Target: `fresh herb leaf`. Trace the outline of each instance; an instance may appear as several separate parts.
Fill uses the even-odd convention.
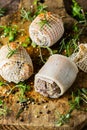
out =
[[[72,112],[76,109],[78,110],[78,109],[82,111],[82,110],[86,112],[87,110],[87,109],[81,109],[83,103],[87,104],[87,88],[80,88],[82,89],[78,89],[76,92],[72,92],[71,99],[70,101],[69,99],[69,104],[70,108],[68,112],[64,114],[60,114],[58,111],[58,117],[59,117],[56,123],[57,126],[60,126],[68,122],[71,117]]]
[[[45,13],[47,8],[47,6],[46,6],[41,3],[39,2],[41,1],[35,0],[33,3],[32,7],[31,5],[32,9],[30,7],[30,10],[27,10],[23,8],[21,10],[21,18],[23,18],[23,20],[31,21],[35,19],[36,16],[42,13]]]
[[[6,83],[2,81],[0,81],[0,86],[6,85]]]
[[[60,51],[58,52],[67,56],[69,56],[73,53],[77,51],[78,51],[78,45],[80,37],[82,34],[84,30],[87,26],[87,22],[86,21],[80,29],[79,25],[82,23],[76,22],[73,27],[73,30],[71,35],[70,33],[67,37],[66,35],[59,44],[59,49],[58,50]]]
[[[49,21],[46,15],[46,13],[44,13],[42,18],[40,20],[38,24],[39,24],[41,29],[46,25],[50,27],[51,27],[49,23]]]
[[[31,39],[29,37],[25,39],[25,43],[24,41],[21,45],[26,48],[27,47],[30,45],[31,41]]]
[[[25,98],[25,92],[27,92],[31,90],[31,87],[23,82],[20,82],[20,83],[15,86],[15,87],[19,89],[20,97],[20,101],[24,100]]]
[[[78,38],[74,37],[72,39],[71,37],[69,41],[68,38],[64,38],[60,43],[59,46],[60,44],[59,49],[59,53],[63,53],[64,55],[69,56],[74,52],[76,52],[78,49],[78,43],[77,45]]]
[[[4,102],[0,99],[0,117],[5,116],[9,113],[10,110],[9,110]]]
[[[20,83],[16,85],[16,87],[23,90],[23,95],[26,91],[30,91],[31,89],[31,87],[23,82],[20,82]]]
[[[72,115],[68,112],[69,113],[63,114],[58,113],[58,117],[59,117],[58,121],[56,123],[57,126],[61,126],[69,121],[69,120],[71,116]]]
[[[2,28],[4,32],[3,36],[4,35],[6,38],[8,35],[9,39],[9,43],[10,42],[14,41],[17,35],[18,31],[17,26],[15,25],[11,25],[13,26],[0,26],[0,28]]]
[[[26,9],[22,8],[21,11],[21,18],[23,18],[23,20],[32,21],[33,19],[31,11],[27,11]]]
[[[39,56],[42,62],[45,63],[46,62],[43,58],[42,52],[41,49],[47,49],[50,55],[53,55],[54,54],[51,48],[47,46],[38,46],[38,47],[40,54]]]
[[[77,0],[72,0],[73,5],[72,6],[72,15],[76,18],[77,18],[78,21],[81,21],[85,19],[85,17],[83,11],[83,10],[76,1]]]
[[[0,108],[3,104],[3,102],[0,98]]]
[[[35,12],[33,17],[35,18],[36,16],[42,13],[46,13],[48,11],[46,10],[47,8],[48,7],[40,3],[41,4],[37,5],[36,10],[36,12]]]
[[[13,55],[18,51],[19,46],[15,49],[11,49],[8,43],[8,47],[9,51],[7,55],[7,58],[9,58]]]
[[[2,116],[6,116],[7,114],[7,107],[3,107],[5,108],[0,108],[0,118]]]
[[[16,116],[16,119],[18,119],[23,111],[24,111],[24,107],[21,107],[18,112]]]
[[[4,8],[0,8],[0,17],[4,16],[5,15],[7,10]]]

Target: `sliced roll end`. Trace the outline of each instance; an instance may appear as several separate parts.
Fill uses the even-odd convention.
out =
[[[61,90],[59,86],[54,82],[53,81],[51,82],[47,82],[46,79],[43,78],[42,80],[41,78],[36,76],[35,79],[35,84],[34,88],[35,86],[35,91],[40,93],[41,94],[46,97],[55,98],[57,98],[61,96]]]

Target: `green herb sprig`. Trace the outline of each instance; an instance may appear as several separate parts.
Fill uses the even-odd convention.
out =
[[[82,21],[85,20],[85,17],[83,9],[82,9],[76,1],[77,0],[72,0],[72,4],[73,2],[72,7],[72,14],[78,21]]]
[[[87,19],[86,15],[87,13],[84,13],[83,9],[82,9],[76,1],[77,0],[72,0],[72,16],[74,17],[79,21],[76,21],[72,28],[72,34],[69,34],[68,37],[66,33],[66,35],[62,40],[59,45],[59,49],[58,47],[59,53],[65,54],[63,55],[69,56],[74,52],[78,51],[78,45],[80,37],[83,33],[84,30],[87,26]]]
[[[28,21],[32,21],[33,20],[32,13],[30,10],[27,10],[23,8],[21,10],[21,19],[22,17],[24,21],[27,20]]]
[[[27,47],[31,44],[31,40],[30,37],[27,37],[23,43],[21,45],[26,48]]]
[[[24,99],[25,101],[25,93],[31,90],[31,86],[26,84],[27,83],[21,82],[17,84],[12,88],[11,88],[6,97],[7,97],[14,92],[15,88],[16,90],[17,88],[20,95],[19,99],[21,103]]]
[[[16,53],[17,53],[19,46],[15,49],[11,49],[9,45],[10,44],[6,44],[8,45],[8,49],[9,51],[7,55],[7,58],[9,58]]]
[[[41,3],[40,0],[34,0],[33,4],[35,9],[35,11],[33,16],[34,18],[38,15],[42,13],[46,13],[47,11],[47,6]]]
[[[15,87],[19,89],[20,97],[20,101],[24,100],[25,96],[25,92],[27,92],[31,90],[31,87],[28,85],[22,82],[20,82],[20,83],[15,86]]]
[[[41,49],[47,49],[47,51],[48,51],[50,56],[54,54],[51,48],[47,46],[38,46],[38,48],[40,53],[39,57],[40,56],[42,62],[45,63],[46,62],[43,58],[42,52]]]
[[[0,81],[0,86],[7,85],[8,85],[8,84],[2,81]]]
[[[40,25],[40,29],[41,29],[46,25],[50,27],[51,27],[48,19],[46,15],[46,13],[42,14],[44,15],[42,19],[41,18],[38,24]]]
[[[76,92],[72,92],[71,100],[69,100],[69,104],[70,108],[68,112],[64,114],[60,114],[58,111],[58,117],[59,117],[56,123],[57,126],[65,125],[64,124],[69,122],[69,120],[72,116],[72,113],[75,109],[83,111],[81,110],[86,111],[87,111],[87,109],[83,109],[81,108],[83,104],[86,104],[87,106],[87,88],[80,88],[82,89],[78,89]]]
[[[4,16],[6,13],[7,9],[3,8],[0,8],[0,17]]]
[[[10,111],[7,107],[3,101],[3,100],[0,99],[0,119],[2,116],[6,116],[9,112]]]
[[[0,26],[0,28],[2,28],[4,32],[3,34],[5,38],[6,37],[8,36],[9,38],[9,42],[10,42],[14,41],[17,35],[18,31],[18,29],[16,25],[11,25],[13,26]]]
[[[34,0],[33,5],[32,4],[30,10],[25,10],[27,9],[22,8],[20,12],[21,12],[21,18],[23,18],[23,20],[31,21],[35,19],[36,16],[42,13],[48,12],[46,11],[47,7],[48,6],[46,6],[39,1],[38,0]]]

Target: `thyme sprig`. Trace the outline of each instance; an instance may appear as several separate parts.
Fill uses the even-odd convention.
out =
[[[25,97],[25,93],[31,90],[31,86],[26,84],[27,83],[21,82],[20,83],[15,86],[15,87],[19,89],[20,96],[19,99],[20,97],[20,101],[21,103],[23,99],[24,101]]]
[[[20,102],[23,102],[21,101],[25,99],[25,93],[31,90],[31,86],[26,84],[25,82],[21,82],[17,84],[12,88],[11,88],[6,97],[7,97],[14,92],[15,89],[18,89],[20,95],[19,98]]]
[[[50,55],[50,56],[54,54],[51,48],[47,46],[38,46],[40,54],[39,56],[40,56],[42,62],[45,63],[46,62],[43,58],[42,52],[41,49],[47,49]]]
[[[80,37],[82,34],[84,30],[87,26],[87,22],[86,13],[84,13],[83,9],[82,9],[76,1],[77,0],[72,0],[73,4],[72,5],[72,16],[76,18],[77,18],[78,21],[74,24],[72,29],[72,31],[73,29],[72,34],[70,34],[64,38],[63,39],[60,43],[59,52],[60,53],[64,52],[64,55],[69,56],[74,52],[78,51],[78,46]],[[80,26],[82,27],[79,27]]]
[[[32,21],[33,20],[32,13],[30,10],[27,10],[23,8],[21,10],[21,18],[23,18],[23,20],[24,20],[30,21],[28,20]]]
[[[46,25],[50,27],[51,27],[50,24],[49,20],[47,16],[47,13],[44,13],[43,16],[38,23],[40,25],[40,29],[41,29]]]
[[[22,8],[20,12],[21,12],[21,18],[23,18],[23,20],[31,21],[35,19],[38,14],[39,16],[39,14],[47,12],[46,10],[47,8],[47,6],[46,6],[39,1],[38,0],[34,0],[33,4],[32,4],[30,9],[28,10],[27,10],[23,8]]]
[[[7,55],[7,58],[9,58],[16,53],[17,53],[19,46],[15,49],[11,49],[9,45],[10,44],[6,44],[8,45],[8,49],[9,51]]]
[[[68,112],[64,114],[60,114],[58,111],[58,116],[59,118],[56,123],[57,126],[65,125],[64,124],[69,122],[70,118],[72,117],[72,113],[75,109],[83,111],[81,110],[86,111],[87,111],[87,109],[81,109],[82,105],[82,104],[86,104],[87,106],[87,88],[80,88],[82,89],[78,89],[76,92],[72,92],[71,100],[69,100],[69,104],[70,108]]]

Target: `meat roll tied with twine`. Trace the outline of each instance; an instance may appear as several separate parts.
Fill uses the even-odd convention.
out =
[[[86,72],[87,74],[87,43],[83,44],[81,44],[77,47],[79,48],[77,53],[73,53],[70,57],[71,60],[76,64],[78,68],[84,72]]]
[[[68,57],[61,55],[57,54],[53,54],[55,55],[50,56],[46,63],[44,65],[40,70],[35,76],[35,80],[34,84],[35,90],[44,96],[52,98],[57,98],[64,94],[67,90],[68,89],[69,89],[75,80],[78,72],[78,69],[75,63],[71,61]]]
[[[56,43],[62,36],[64,32],[64,29],[62,19],[57,15],[53,14],[50,12],[45,12],[47,13],[42,13],[37,16],[33,21],[29,27],[29,33],[30,37],[34,43],[35,42],[37,45],[42,46],[49,46],[49,47]]]
[[[21,81],[23,81],[29,78],[33,73],[33,66],[32,61],[29,55],[25,49],[21,46],[18,44],[14,42],[12,43],[8,44],[10,45],[7,44],[3,46],[0,50],[0,74],[3,78],[9,82],[12,82],[17,83]]]

